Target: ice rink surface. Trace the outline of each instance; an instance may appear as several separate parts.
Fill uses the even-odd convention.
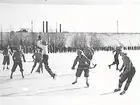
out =
[[[84,87],[86,86],[85,79],[83,75],[79,79],[77,84],[73,85],[71,84],[75,79],[75,71],[77,70],[71,70],[72,65],[74,60],[76,56],[76,53],[61,53],[49,54],[49,63],[51,70],[57,74],[55,81],[44,69],[44,73],[39,74],[35,72],[36,68],[35,68],[33,73],[31,74],[30,72],[33,64],[32,59],[32,54],[27,54],[25,55],[27,62],[23,63],[24,73],[25,77],[23,80],[22,78],[18,67],[15,73],[14,72],[13,78],[11,81],[10,76],[11,71],[9,70],[2,70],[2,65],[0,67],[0,105],[140,105],[140,99],[139,101],[140,93],[140,57],[140,51],[125,51],[129,54],[128,55],[132,61],[136,69],[136,73],[133,79],[127,92],[122,96],[119,95],[120,92],[116,93],[110,93],[116,88],[117,88],[119,76],[120,72],[115,70],[115,66],[113,66],[109,70],[108,65],[112,63],[114,59],[112,52],[98,51],[100,52],[95,52],[93,59],[93,63],[94,63],[98,64],[96,68],[90,70],[90,74],[89,81],[90,87],[88,88]],[[3,56],[0,53],[0,64],[2,64]],[[121,57],[119,57],[120,61],[119,69],[121,66],[122,62]],[[11,57],[11,63],[10,67],[11,69],[13,63]]]

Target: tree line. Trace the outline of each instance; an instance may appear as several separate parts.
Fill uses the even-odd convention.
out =
[[[44,38],[42,39],[45,40],[49,42],[49,51],[50,53],[63,52],[74,52],[78,49],[83,49],[84,47],[88,47],[92,48],[97,51],[101,51],[99,50],[106,51],[110,51],[114,49],[116,47],[114,46],[104,46],[101,39],[96,36],[98,35],[91,35],[90,37],[80,33],[75,33],[71,34],[72,38],[70,42],[69,40],[69,46],[67,46],[67,38],[68,38],[66,34],[60,33],[44,33],[24,32],[12,32],[8,33],[5,33],[1,34],[0,42],[1,40],[0,47],[1,50],[5,47],[9,45],[11,49],[15,49],[13,48],[20,45],[23,48],[25,53],[32,52],[34,52],[37,47],[37,45],[36,44],[38,35],[40,35]],[[124,50],[140,50],[140,47],[138,46],[123,46]]]

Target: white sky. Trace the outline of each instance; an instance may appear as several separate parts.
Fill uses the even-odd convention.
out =
[[[38,32],[42,32],[42,22],[44,21],[48,21],[49,23],[49,31],[55,31],[56,27],[56,23],[57,23],[57,27],[58,29],[61,22],[62,26],[62,31],[77,32],[116,32],[117,30],[117,21],[118,19],[118,23],[119,29],[118,27],[119,32],[140,32],[140,4],[129,4],[129,3],[117,5],[47,5],[39,4],[41,5],[33,4],[12,4],[0,3],[0,26],[2,29],[2,31],[9,31],[11,30],[16,31],[20,29],[21,28],[31,28],[31,20],[33,20],[34,30],[34,31]]]

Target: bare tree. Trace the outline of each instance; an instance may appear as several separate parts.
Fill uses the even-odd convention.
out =
[[[71,43],[71,47],[78,48],[83,48],[88,45],[87,44],[86,36],[84,35],[78,35],[78,34],[74,36],[72,42]]]
[[[102,42],[101,41],[96,35],[92,35],[91,38],[90,43],[90,47],[91,47],[94,48],[92,47],[96,48],[102,46]]]
[[[49,36],[49,40],[50,38],[49,42],[50,44],[50,48],[54,50],[59,49],[61,52],[62,48],[63,47],[64,47],[66,42],[66,38],[65,38],[64,34],[60,33],[50,33]]]

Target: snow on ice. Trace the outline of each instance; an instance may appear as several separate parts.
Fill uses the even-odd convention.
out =
[[[115,66],[112,66],[110,70],[108,67],[108,64],[112,63],[114,59],[113,56],[112,52],[100,51],[99,52],[95,52],[95,54],[93,58],[93,63],[94,63],[98,64],[96,68],[90,70],[90,74],[89,81],[90,86],[89,88],[85,88],[86,85],[84,76],[82,75],[79,79],[77,84],[73,85],[70,84],[75,80],[75,71],[77,70],[71,70],[71,67],[76,56],[76,53],[61,53],[49,54],[49,63],[51,70],[57,74],[55,81],[43,68],[44,72],[39,74],[35,72],[36,68],[35,68],[33,73],[31,75],[30,72],[33,64],[32,59],[32,54],[27,54],[25,55],[27,62],[23,63],[24,73],[25,77],[26,78],[22,79],[20,72],[18,67],[15,73],[14,73],[12,81],[10,78],[10,70],[2,70],[2,66],[0,66],[0,105],[10,105],[8,104],[17,105],[59,105],[114,105],[125,105],[123,104],[130,105],[140,105],[140,101],[139,101],[138,97],[140,97],[140,85],[139,81],[140,77],[140,64],[139,66],[140,58],[140,51],[127,51],[128,55],[132,61],[136,69],[136,73],[128,90],[125,95],[121,96],[120,97],[119,93],[115,93],[111,94],[110,92],[111,92],[117,87],[118,83],[119,76],[119,72],[115,70]],[[2,64],[3,57],[1,53],[0,56],[0,64]],[[120,62],[119,69],[122,63],[121,58],[121,57],[119,58]],[[11,57],[11,63],[10,67],[11,69],[13,63]]]

